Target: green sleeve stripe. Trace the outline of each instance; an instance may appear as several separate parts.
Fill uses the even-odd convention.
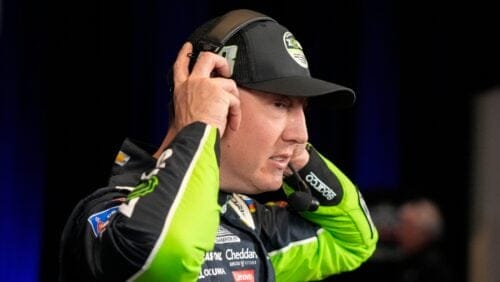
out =
[[[217,158],[214,148],[217,141],[217,129],[207,124],[202,138],[183,179],[180,187],[167,216],[161,233],[150,255],[141,270],[129,280],[150,281],[193,281],[197,280],[203,261],[205,252],[213,248],[214,240],[218,228],[220,208],[217,203],[217,199],[219,183],[219,168],[217,164]]]

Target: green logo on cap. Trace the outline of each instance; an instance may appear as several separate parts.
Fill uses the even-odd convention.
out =
[[[294,61],[296,62],[302,67],[307,69],[308,67],[308,63],[303,51],[301,44],[296,40],[292,33],[288,32],[284,32],[283,38],[284,44],[287,51]]]

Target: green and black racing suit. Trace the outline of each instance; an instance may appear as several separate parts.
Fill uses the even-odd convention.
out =
[[[295,212],[281,205],[265,205],[245,195],[219,192],[219,140],[217,128],[197,121],[183,129],[157,160],[147,151],[127,139],[117,156],[108,187],[99,189],[78,203],[66,224],[62,237],[60,260],[60,281],[258,281],[303,281],[318,280],[336,273],[353,270],[369,258],[375,249],[378,235],[359,191],[342,172],[313,148],[309,147],[310,161],[299,173],[308,183],[321,205],[315,212]],[[288,194],[297,189],[295,180],[286,178],[282,189]]]

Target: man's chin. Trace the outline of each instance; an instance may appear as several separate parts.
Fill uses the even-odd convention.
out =
[[[272,192],[279,190],[282,186],[283,185],[283,181],[282,180],[280,181],[274,182],[269,184],[261,187],[257,193]]]
[[[265,193],[274,192],[278,191],[281,187],[280,185],[279,187],[273,188],[259,188],[258,190],[254,191],[251,192],[253,193],[247,193],[245,194],[252,195],[256,195]]]

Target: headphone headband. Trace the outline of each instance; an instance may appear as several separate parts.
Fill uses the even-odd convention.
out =
[[[196,46],[197,52],[204,51],[209,51],[217,53],[232,36],[247,25],[257,21],[275,21],[275,20],[261,13],[252,10],[244,9],[240,9],[231,11],[223,15],[218,23],[208,32],[206,36],[199,40]]]

